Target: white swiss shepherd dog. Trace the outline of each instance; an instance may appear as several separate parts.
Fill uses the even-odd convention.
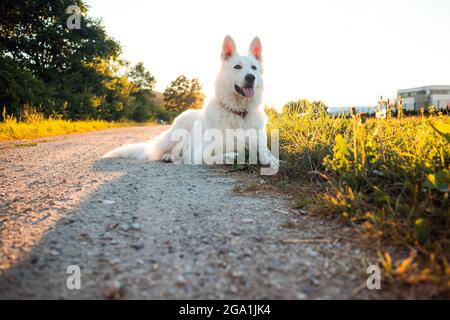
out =
[[[249,155],[256,154],[261,164],[270,166],[272,174],[278,171],[279,160],[268,150],[266,128],[267,118],[262,105],[263,86],[262,50],[260,39],[256,36],[252,41],[247,55],[241,55],[237,52],[235,42],[230,36],[226,36],[223,43],[221,56],[222,64],[215,83],[215,95],[206,106],[201,109],[185,111],[176,118],[171,128],[148,142],[122,146],[108,153],[103,157],[123,157],[141,160],[171,160],[176,163],[205,164],[215,164],[232,163],[236,157],[243,157],[241,147],[248,150]],[[229,140],[231,134],[231,144]]]

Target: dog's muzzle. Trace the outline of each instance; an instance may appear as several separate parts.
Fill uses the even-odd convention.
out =
[[[235,86],[235,91],[239,94],[245,97],[253,97],[254,93],[254,87],[252,86],[251,85],[242,87],[242,88],[236,85]]]

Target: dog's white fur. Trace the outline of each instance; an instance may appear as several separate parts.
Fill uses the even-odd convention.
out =
[[[172,133],[178,129],[184,129],[192,133],[192,129],[195,121],[200,121],[204,130],[211,129],[220,130],[224,137],[226,129],[256,129],[258,142],[253,141],[251,145],[259,147],[259,159],[261,163],[278,166],[278,160],[273,157],[267,147],[266,126],[267,118],[262,105],[263,84],[262,73],[261,44],[259,38],[255,37],[250,46],[248,55],[240,55],[236,50],[235,44],[231,36],[226,36],[224,40],[221,54],[222,64],[215,83],[215,95],[206,106],[199,110],[188,110],[179,115],[175,120],[171,128],[147,143],[142,143],[123,146],[108,153],[103,157],[125,157],[143,160],[164,160],[178,142],[171,139]],[[253,86],[254,94],[250,98],[237,92],[235,86],[242,88],[247,85],[245,76],[250,74],[255,77]],[[227,146],[223,154],[215,156],[223,157],[237,151]],[[191,136],[190,143],[194,143],[194,150],[196,143]],[[240,65],[242,69],[235,69],[236,65]],[[208,163],[216,162],[212,159],[208,159]],[[244,117],[240,112],[246,113]]]

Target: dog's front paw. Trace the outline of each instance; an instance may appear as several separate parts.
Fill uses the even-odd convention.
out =
[[[172,162],[172,159],[171,154],[164,154],[161,159],[162,162],[168,163]]]
[[[279,167],[280,163],[280,160],[276,158],[275,158],[272,154],[271,159],[270,165],[275,167]]]
[[[279,159],[276,158],[271,155],[268,159],[263,159],[267,161],[266,164],[263,164],[261,160],[261,162],[264,166],[260,168],[261,175],[273,175],[277,174],[279,170],[279,166],[280,162]]]

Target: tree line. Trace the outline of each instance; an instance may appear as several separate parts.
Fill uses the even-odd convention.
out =
[[[155,77],[147,70],[142,62],[133,65],[121,58],[122,50],[121,45],[107,34],[101,20],[89,17],[87,5],[81,0],[2,0],[0,4],[0,106],[6,110],[6,114],[15,116],[20,119],[25,109],[31,107],[46,117],[55,116],[70,120],[101,119],[112,121],[127,119],[138,121],[159,120],[170,121],[179,113],[188,108],[199,107],[203,102],[202,87],[196,78],[191,80],[181,75],[167,87],[163,95],[163,103],[158,105],[154,98]],[[75,4],[80,10],[80,28],[69,28],[67,21],[72,15],[66,9]]]

